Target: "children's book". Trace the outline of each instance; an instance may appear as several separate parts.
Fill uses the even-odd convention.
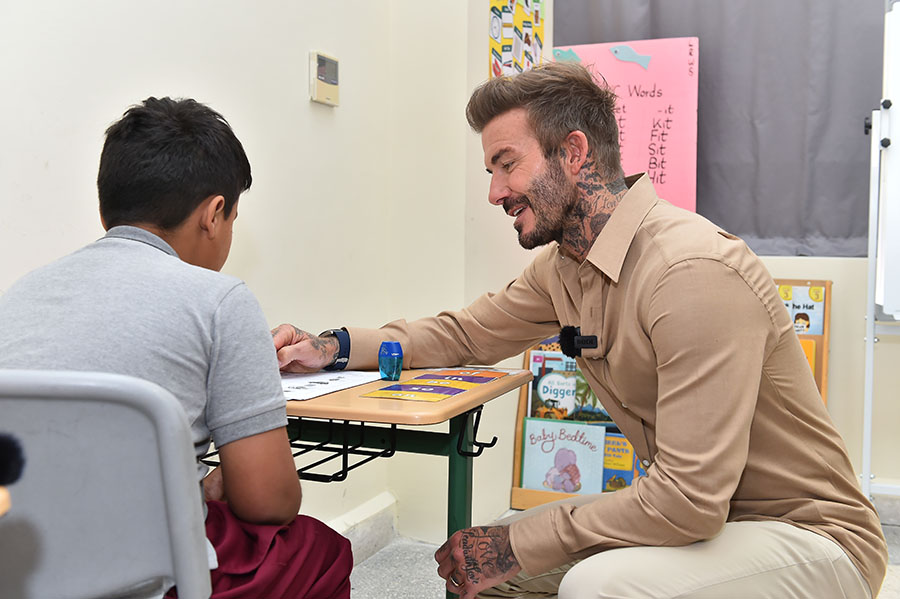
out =
[[[800,343],[814,376],[816,373],[816,343],[814,339],[806,338],[801,338]]]
[[[816,285],[808,286],[781,284],[778,288],[779,293],[793,321],[796,333],[802,335],[822,335],[824,331],[825,295],[825,287]]]
[[[567,356],[559,351],[531,350],[529,366],[534,378],[529,389],[528,408],[527,413],[530,417],[591,422],[605,422],[611,419],[598,400],[577,365],[575,359]]]
[[[616,491],[631,485],[635,478],[646,474],[634,452],[633,447],[623,434],[607,432],[605,440],[605,447],[603,481],[603,492]]]
[[[568,421],[532,418],[524,418],[522,462],[522,488],[577,494],[599,493],[603,491],[603,476],[606,427]]]

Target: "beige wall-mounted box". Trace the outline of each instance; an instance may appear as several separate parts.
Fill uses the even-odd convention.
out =
[[[311,51],[310,56],[310,100],[332,106],[339,106],[339,98],[338,59],[317,51]]]

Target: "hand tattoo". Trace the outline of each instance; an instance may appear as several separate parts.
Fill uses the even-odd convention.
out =
[[[314,350],[320,353],[327,365],[332,365],[337,358],[340,350],[340,345],[336,337],[329,337],[325,338],[311,335],[306,332],[294,327],[296,333],[299,337],[308,339]]]
[[[484,526],[470,528],[463,531],[460,542],[463,553],[465,574],[468,582],[476,585],[487,579],[493,579],[502,576],[519,565],[512,551],[509,538],[509,528],[505,526]]]

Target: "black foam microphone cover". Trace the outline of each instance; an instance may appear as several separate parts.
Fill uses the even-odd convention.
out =
[[[559,338],[561,350],[566,356],[573,357],[580,356],[581,352],[580,348],[577,348],[575,342],[575,337],[580,334],[580,328],[572,326],[563,326],[560,331]]]
[[[580,335],[580,327],[568,326],[568,325],[561,328],[559,337],[561,350],[564,354],[570,357],[580,357],[582,348],[587,348],[592,349],[598,347],[598,339],[596,335]]]

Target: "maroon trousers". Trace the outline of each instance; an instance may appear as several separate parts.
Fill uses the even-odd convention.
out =
[[[206,523],[207,536],[216,550],[219,567],[211,571],[212,599],[350,599],[350,575],[353,563],[350,541],[316,519],[301,514],[286,526],[249,524],[238,519],[224,502],[209,501]]]

